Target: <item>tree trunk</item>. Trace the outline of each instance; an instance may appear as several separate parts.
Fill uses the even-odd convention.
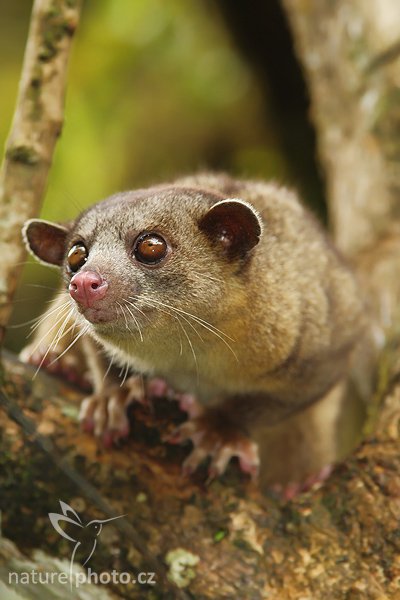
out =
[[[305,2],[298,0],[283,0],[292,29],[299,58],[305,70],[312,102],[312,116],[317,132],[319,154],[326,178],[330,218],[336,243],[348,256],[377,245],[379,240],[393,231],[400,235],[400,83],[400,30],[399,5],[397,0],[357,0]]]

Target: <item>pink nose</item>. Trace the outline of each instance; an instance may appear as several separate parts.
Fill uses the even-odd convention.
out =
[[[73,276],[69,285],[69,293],[74,300],[85,308],[91,307],[105,296],[108,288],[108,283],[97,273],[93,271],[83,271]]]

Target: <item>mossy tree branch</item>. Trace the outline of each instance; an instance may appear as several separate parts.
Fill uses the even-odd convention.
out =
[[[79,20],[81,0],[35,0],[25,54],[16,109],[10,134],[6,146],[5,155],[0,175],[0,252],[2,259],[0,266],[0,345],[11,312],[12,301],[25,255],[21,237],[21,229],[24,221],[35,216],[39,213],[56,142],[62,130],[68,59],[70,55],[72,39]]]

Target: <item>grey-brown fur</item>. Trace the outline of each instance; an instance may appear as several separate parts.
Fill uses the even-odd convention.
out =
[[[357,281],[313,217],[301,204],[294,193],[273,183],[234,180],[226,176],[201,175],[181,179],[171,184],[116,195],[86,210],[70,228],[66,240],[66,252],[75,241],[85,241],[90,253],[84,268],[100,272],[110,283],[103,310],[114,314],[112,323],[90,323],[90,332],[120,364],[128,363],[136,371],[166,378],[175,389],[195,394],[202,405],[217,412],[222,423],[224,418],[257,441],[260,447],[262,478],[266,483],[293,481],[306,476],[335,458],[334,429],[346,382],[362,361],[361,349],[370,344],[370,322]],[[199,222],[214,204],[230,197],[251,204],[262,221],[260,242],[242,255],[231,258],[199,228]],[[133,261],[131,253],[134,239],[142,231],[160,231],[170,243],[171,253],[163,266],[153,269],[144,268]],[[281,467],[275,452],[297,453],[302,460],[283,458]],[[362,388],[366,373],[356,373]],[[116,308],[118,301],[126,310]],[[80,323],[88,323],[80,314]],[[297,442],[291,447],[290,438]]]

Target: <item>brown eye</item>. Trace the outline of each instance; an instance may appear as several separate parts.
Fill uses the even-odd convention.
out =
[[[153,265],[158,263],[164,259],[167,253],[168,247],[166,242],[160,235],[153,233],[147,233],[139,236],[135,243],[133,251],[135,258],[140,262],[149,265]]]
[[[75,272],[79,270],[85,263],[87,261],[88,253],[85,247],[81,242],[72,246],[68,254],[67,259],[67,263],[69,268],[71,272]]]

